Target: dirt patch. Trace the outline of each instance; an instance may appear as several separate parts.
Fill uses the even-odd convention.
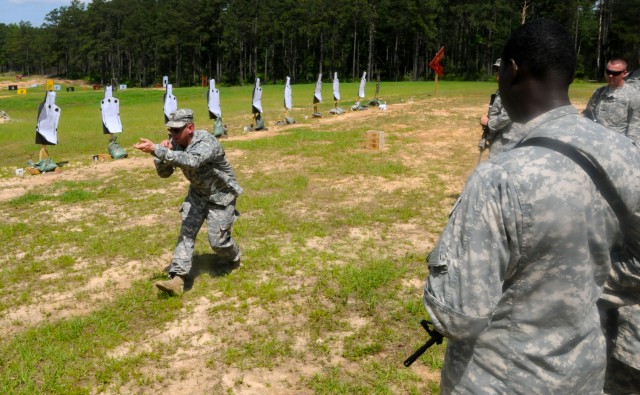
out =
[[[83,80],[77,80],[63,79],[53,78],[42,76],[24,76],[20,79],[17,79],[13,81],[0,81],[0,90],[6,90],[11,85],[17,85],[19,89],[30,88],[34,85],[45,85],[49,79],[53,79],[54,85],[87,87],[91,87],[92,85]]]
[[[335,367],[348,374],[358,374],[362,366],[343,357],[345,340],[373,325],[371,318],[354,310],[339,329],[332,329],[319,338],[308,334],[307,314],[299,312],[317,304],[331,312],[331,302],[323,298],[318,302],[308,295],[318,280],[307,268],[282,268],[281,255],[276,254],[260,258],[269,263],[270,270],[254,267],[243,259],[243,264],[257,287],[266,284],[281,270],[286,270],[286,297],[278,302],[277,310],[257,298],[238,300],[214,289],[208,290],[205,297],[184,296],[184,308],[176,312],[175,319],[109,351],[106,357],[115,360],[139,356],[146,361],[129,381],[106,384],[98,390],[106,394],[135,393],[155,393],[312,394],[307,382],[316,375],[325,376]],[[45,273],[39,279],[43,286],[27,303],[6,309],[0,316],[0,334],[8,337],[42,323],[89,314],[131,287],[132,283],[164,268],[173,255],[170,247],[167,252],[152,262],[129,261],[119,262],[96,269],[91,262],[76,262],[69,272],[80,273],[90,267],[93,271],[73,289],[51,289],[61,278],[59,273]],[[395,129],[410,129],[394,136],[403,147],[396,157],[409,169],[407,177],[395,179],[347,175],[330,180],[320,174],[306,174],[314,188],[325,188],[329,193],[344,197],[330,203],[343,210],[366,206],[380,196],[385,198],[401,191],[421,190],[428,180],[422,171],[462,141],[472,151],[480,134],[472,136],[464,126],[430,128],[413,125],[402,116]],[[358,261],[366,249],[385,248],[384,255],[403,257],[409,253],[424,256],[435,240],[417,220],[409,219],[396,223],[369,223],[364,226],[343,226],[329,236],[307,238],[299,247],[292,242],[296,235],[273,235],[282,254],[296,247],[314,257],[303,265],[319,264],[338,267]],[[124,171],[132,174],[153,169],[153,161],[150,155],[134,152],[127,159],[89,164],[72,162],[60,172],[0,180],[0,202],[6,202],[34,189],[60,181],[106,180]],[[457,108],[424,113],[424,102],[392,104],[385,111],[375,108],[336,116],[330,115],[302,124],[269,128],[271,130],[230,137],[220,142],[249,140],[286,135],[291,127],[324,127],[323,131],[338,131],[357,123],[375,125],[378,117],[414,114],[418,117],[435,116],[446,118],[461,113]],[[231,363],[225,361],[226,350],[249,342],[265,323],[274,323],[282,333],[264,335],[286,337],[292,349],[286,361],[276,361],[269,367],[242,366],[243,361]],[[291,155],[246,166],[248,151],[227,148],[226,153],[240,176],[279,173],[297,173],[313,166],[316,159]],[[97,205],[51,210],[57,226],[91,216],[91,210],[105,210]],[[308,204],[294,202],[288,208],[290,215],[324,220],[323,202]],[[134,226],[151,226],[168,220],[160,213],[150,213],[133,219],[113,231],[122,231]],[[439,381],[439,374],[419,363],[411,369],[422,381]],[[411,278],[402,282],[408,293],[419,295],[424,280]],[[451,193],[458,193],[465,178],[452,176],[445,181]],[[245,221],[263,216],[262,209],[255,208],[242,214]],[[46,253],[51,259],[65,251],[72,256],[74,250],[65,250],[66,246],[57,246]],[[308,356],[311,347],[326,347],[327,353],[321,356]],[[366,358],[386,364],[391,357],[386,354],[378,354]],[[389,235],[399,235],[393,244],[384,239]],[[236,317],[232,311],[239,306],[246,310]],[[202,229],[198,239],[206,241],[206,229]],[[335,255],[328,258],[321,256],[328,251]],[[178,185],[184,193],[186,183]],[[354,193],[355,184],[360,192]]]
[[[62,167],[59,172],[50,172],[33,175],[26,172],[24,177],[16,177],[5,179],[0,179],[0,202],[10,200],[22,195],[37,187],[54,183],[60,181],[81,181],[99,178],[104,178],[123,170],[129,170],[150,168],[154,167],[152,159],[148,156],[135,156],[123,159],[94,163],[88,170],[87,166],[80,163],[71,163]]]
[[[0,335],[9,336],[24,329],[43,322],[54,321],[70,317],[88,314],[101,304],[111,299],[118,293],[130,288],[132,281],[147,274],[150,266],[160,267],[171,259],[171,254],[166,254],[155,263],[134,261],[113,264],[96,276],[89,278],[83,286],[60,292],[51,292],[46,287],[38,294],[33,296],[35,302],[4,310],[0,318]],[[40,280],[44,283],[58,278],[60,274],[52,273],[41,276]],[[77,270],[81,271],[83,265],[88,263],[78,263]]]
[[[283,127],[279,127],[275,126],[276,127],[269,127],[269,130],[265,131],[261,131],[247,132],[247,134],[237,136],[233,136],[221,139],[220,141],[224,144],[224,141],[246,141],[277,136],[281,134],[287,130]]]

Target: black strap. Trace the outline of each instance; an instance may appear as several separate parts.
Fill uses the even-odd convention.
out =
[[[429,348],[434,344],[442,344],[444,337],[443,335],[436,331],[436,329],[431,329],[429,325],[433,325],[431,322],[423,319],[420,323],[428,334],[430,335],[430,339],[422,346],[408,358],[404,362],[404,366],[408,367],[424,353]]]
[[[623,237],[629,235],[626,235],[625,229],[629,230],[629,222],[632,216],[630,211],[625,205],[612,182],[607,176],[605,171],[597,162],[593,161],[584,153],[577,148],[567,143],[554,139],[546,137],[532,137],[518,144],[516,147],[535,146],[546,148],[562,154],[572,160],[577,164],[587,173],[594,183],[601,194],[607,201],[613,210],[618,220]]]

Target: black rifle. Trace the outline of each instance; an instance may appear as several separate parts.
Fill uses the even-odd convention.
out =
[[[484,125],[482,128],[482,134],[481,138],[478,143],[479,153],[478,164],[480,163],[482,156],[483,151],[489,146],[490,142],[489,136],[490,132],[488,125]],[[492,94],[490,98],[487,115],[490,115],[490,110],[496,98],[496,94]]]
[[[409,367],[416,360],[429,348],[434,344],[442,344],[444,336],[435,330],[430,328],[429,325],[434,325],[429,321],[423,319],[420,323],[431,338],[422,346],[418,349],[408,358],[404,362],[404,367]]]

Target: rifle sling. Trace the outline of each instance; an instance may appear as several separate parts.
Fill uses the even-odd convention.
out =
[[[624,238],[626,232],[624,230],[629,228],[629,222],[632,216],[629,209],[625,205],[612,182],[607,176],[603,168],[596,162],[591,160],[586,154],[570,144],[554,139],[546,137],[533,137],[518,144],[515,148],[527,146],[536,146],[549,149],[559,153],[569,158],[582,168],[592,180],[603,197],[608,203],[614,212],[618,220],[620,229]]]

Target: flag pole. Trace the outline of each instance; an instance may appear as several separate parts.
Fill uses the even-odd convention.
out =
[[[435,72],[434,91],[434,95],[437,96],[437,92],[438,82],[439,75],[443,75],[443,67],[439,63],[444,57],[444,46],[440,48],[440,49],[429,63],[429,67]]]
[[[49,157],[48,151],[45,144],[41,144],[41,148],[39,154],[39,160],[41,160],[45,159]]]

